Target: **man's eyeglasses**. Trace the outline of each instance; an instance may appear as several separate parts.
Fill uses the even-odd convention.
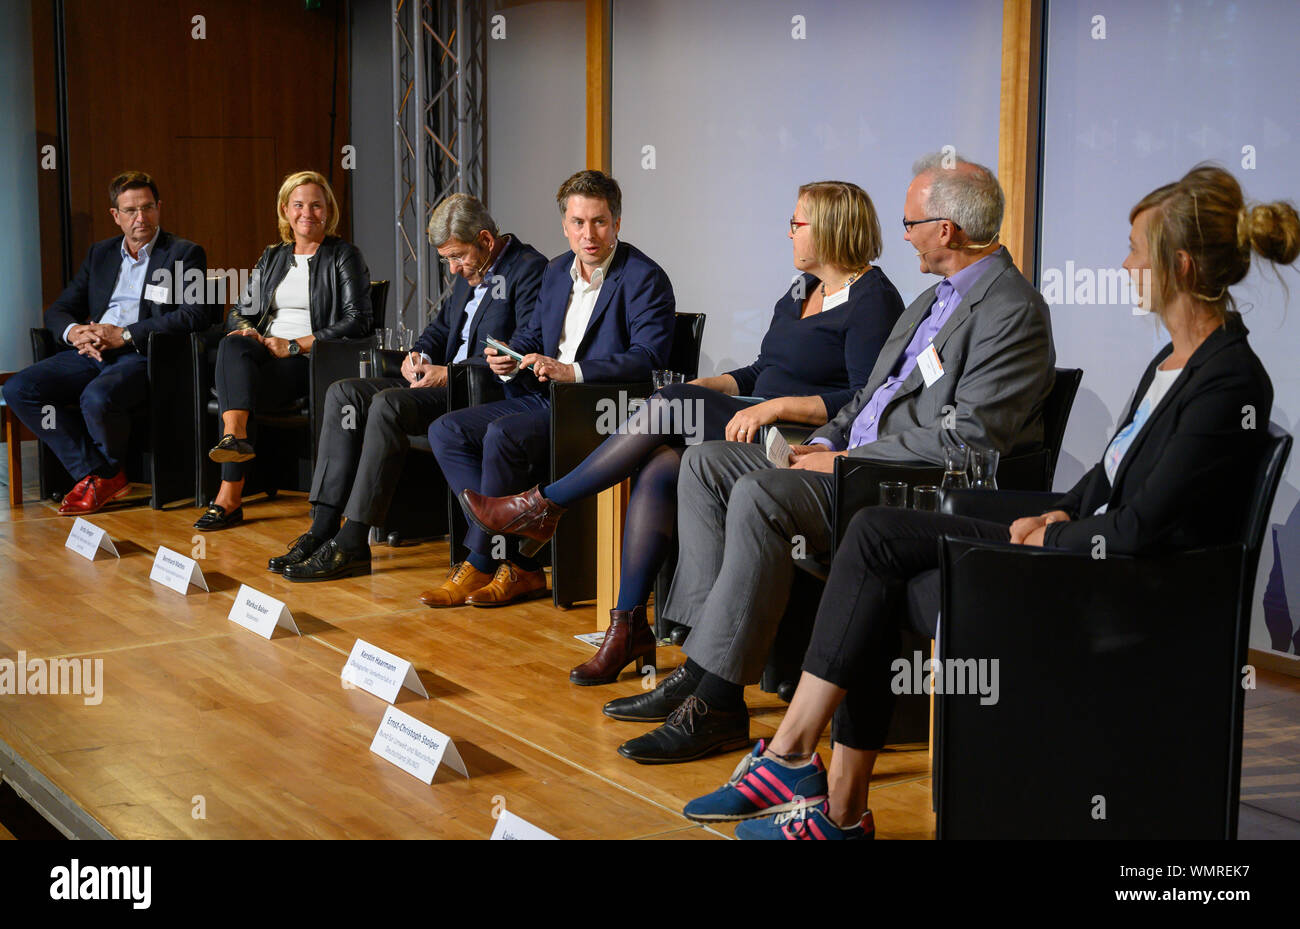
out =
[[[796,233],[799,227],[808,226],[811,224],[807,222],[799,222],[792,217],[789,223],[790,231],[792,235]]]
[[[152,214],[157,211],[158,205],[155,203],[140,207],[120,208],[116,208],[117,212],[129,218],[134,218],[142,213],[147,215]]]
[[[911,220],[903,219],[902,221],[905,231],[909,231],[915,225],[941,221],[947,221],[951,222],[952,220],[946,217],[935,217],[916,220]],[[955,228],[961,227],[954,223]]]

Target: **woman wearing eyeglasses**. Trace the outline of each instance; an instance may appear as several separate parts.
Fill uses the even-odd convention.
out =
[[[339,222],[339,207],[328,181],[316,171],[302,171],[286,176],[278,192],[277,215],[281,243],[268,247],[256,264],[249,287],[227,316],[227,337],[220,342],[216,368],[216,383],[223,435],[208,457],[222,465],[222,481],[217,496],[193,527],[204,532],[228,528],[242,521],[242,492],[247,462],[255,457],[253,413],[258,409],[282,407],[307,393],[309,380],[308,356],[316,339],[362,338],[370,333],[372,325],[369,272],[360,250],[334,235]]]
[[[895,699],[890,682],[906,607],[895,594],[915,576],[938,566],[937,539],[945,534],[1086,552],[1103,536],[1109,552],[1141,556],[1238,540],[1273,398],[1271,381],[1252,349],[1228,288],[1245,278],[1252,250],[1274,263],[1291,264],[1300,254],[1300,218],[1289,203],[1246,206],[1237,180],[1219,167],[1204,165],[1145,196],[1131,211],[1130,251],[1125,262],[1145,306],[1155,312],[1172,338],[1141,376],[1131,405],[1100,461],[1048,512],[1004,523],[916,511],[868,508],[855,515],[835,556],[795,695],[774,738],[759,742],[725,786],[686,805],[685,816],[700,821],[738,821],[740,839],[871,839],[874,827],[867,800],[871,772],[886,734]],[[828,772],[816,753],[817,742],[833,717],[835,745]]]
[[[629,663],[653,663],[656,641],[645,615],[645,605],[675,531],[677,476],[685,444],[717,439],[756,441],[762,426],[779,421],[822,425],[865,384],[879,351],[904,307],[897,290],[874,262],[881,252],[881,228],[867,192],[850,182],[824,181],[801,186],[789,230],[798,279],[779,299],[756,361],[747,367],[663,389],[572,472],[549,485],[509,497],[485,498],[467,491],[461,498],[466,514],[489,533],[505,531],[524,512],[545,519],[548,539],[564,508],[634,476],[624,532],[620,590],[604,642],[594,658],[571,670],[570,681],[583,685],[612,683]],[[692,417],[682,413],[691,404]]]

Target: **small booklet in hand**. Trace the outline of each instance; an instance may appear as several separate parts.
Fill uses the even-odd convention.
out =
[[[517,363],[521,362],[524,356],[498,340],[491,336],[487,336],[484,340],[485,345],[500,353],[512,358]]]
[[[766,440],[766,453],[769,460],[778,467],[785,468],[791,465],[793,458],[791,448],[787,441],[777,428],[774,426],[768,429]]]

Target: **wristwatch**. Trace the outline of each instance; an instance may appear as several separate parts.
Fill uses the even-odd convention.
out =
[[[289,340],[288,348],[287,351],[290,356],[295,356],[300,354],[302,350],[300,344],[295,340]]]
[[[134,341],[131,333],[129,329],[122,327],[122,338],[124,345],[128,346],[134,349],[138,352],[139,351],[138,347]]]

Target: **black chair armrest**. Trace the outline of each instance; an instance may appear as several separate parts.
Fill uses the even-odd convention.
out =
[[[30,333],[33,362],[38,362],[52,356],[63,347],[57,342],[54,334],[46,328],[31,328]]]
[[[311,460],[315,462],[317,442],[322,428],[326,394],[330,386],[336,381],[360,376],[360,358],[364,353],[368,357],[373,345],[371,338],[359,339],[318,339],[313,343],[309,358],[310,367],[309,408],[311,435]]]
[[[943,469],[936,466],[911,466],[890,464],[863,458],[841,456],[835,460],[834,483],[834,509],[832,522],[833,544],[837,546],[853,516],[864,507],[877,505],[879,501],[879,483],[883,481],[903,481],[911,486],[924,485],[939,485],[943,475]]]
[[[376,348],[371,351],[372,369],[373,376],[379,378],[402,378],[401,368],[404,360],[408,353],[400,350],[393,350]]]
[[[650,382],[606,383],[561,383],[551,382],[552,419],[552,474],[556,476],[568,473],[621,425],[633,402],[648,397],[652,389]]]
[[[1009,524],[1020,517],[1038,515],[1046,511],[1061,495],[1055,493],[1038,491],[999,490],[994,491],[963,489],[943,493],[939,511],[947,514],[971,517]]]
[[[460,362],[448,365],[448,410],[455,410],[497,401],[506,397],[503,381],[493,373],[487,365],[469,362]]]

